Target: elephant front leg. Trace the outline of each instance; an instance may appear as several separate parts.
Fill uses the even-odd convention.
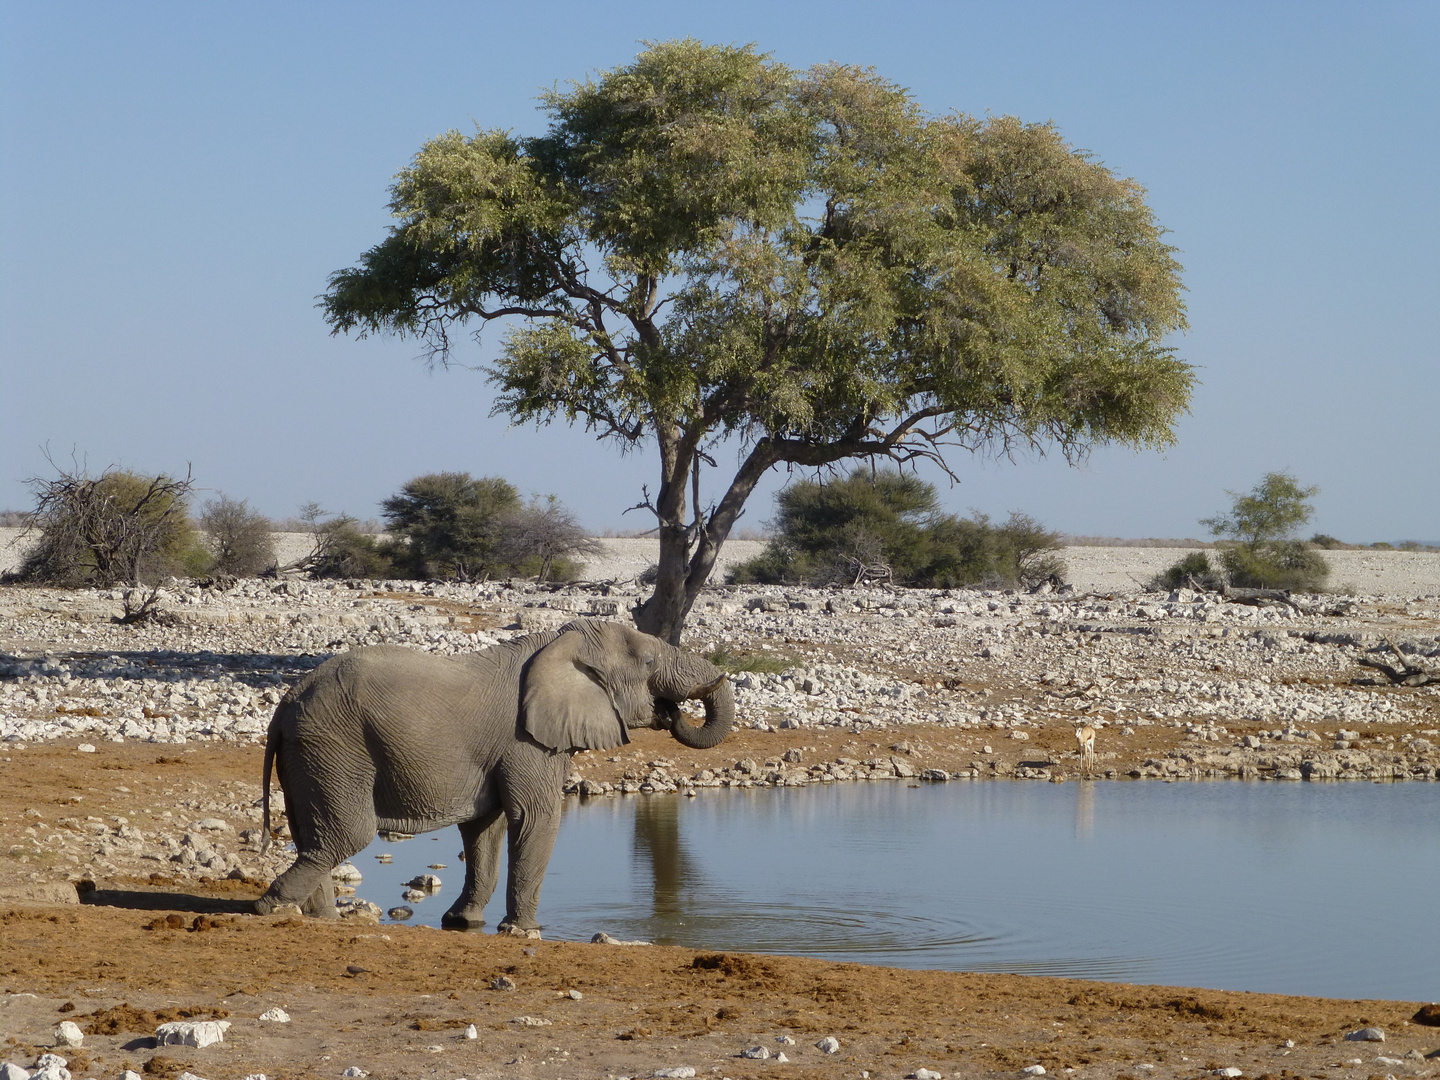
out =
[[[461,896],[442,917],[442,927],[471,928],[483,926],[483,910],[493,894],[498,880],[499,865],[507,824],[503,811],[498,807],[487,815],[459,824],[466,857],[466,876]]]
[[[547,866],[558,832],[561,816],[558,795],[547,803],[530,805],[518,809],[509,824],[509,871],[507,883],[507,913],[496,932],[535,938],[540,938],[540,925],[537,920],[539,894]]]

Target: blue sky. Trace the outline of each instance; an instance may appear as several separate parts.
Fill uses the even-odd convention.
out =
[[[951,510],[1024,511],[1065,532],[1133,537],[1203,535],[1198,522],[1273,469],[1321,487],[1311,528],[1354,541],[1440,538],[1440,189],[1440,6],[1433,3],[950,3],[834,3],[388,4],[0,3],[0,508],[29,506],[25,478],[49,473],[44,447],[58,460],[184,473],[278,517],[311,500],[365,519],[410,476],[443,469],[506,477],[524,492],[555,493],[593,529],[649,527],[639,513],[623,514],[659,476],[651,453],[621,454],[577,428],[513,429],[490,415],[490,389],[473,370],[427,371],[413,341],[331,338],[314,304],[328,277],[383,237],[388,182],[429,136],[475,124],[539,131],[538,91],[632,59],[642,40],[694,36],[709,42],[754,43],[794,67],[832,60],[869,65],[909,89],[926,109],[1055,121],[1068,140],[1143,184],[1184,265],[1191,331],[1174,342],[1202,382],[1167,454],[1099,450],[1079,469],[1058,458],[955,459],[959,486],[932,475]],[[753,498],[742,528],[768,519],[779,474]],[[717,497],[718,472],[706,471],[707,497]]]

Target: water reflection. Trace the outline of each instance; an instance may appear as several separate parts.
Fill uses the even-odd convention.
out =
[[[693,893],[701,878],[700,872],[681,839],[679,814],[680,800],[672,798],[650,798],[637,801],[634,810],[633,852],[637,862],[646,863],[652,883],[652,916],[666,924],[682,925],[687,908],[686,897]]]
[[[1075,835],[1077,839],[1087,840],[1093,837],[1095,813],[1095,781],[1091,779],[1082,779],[1077,782],[1076,789],[1075,816]]]

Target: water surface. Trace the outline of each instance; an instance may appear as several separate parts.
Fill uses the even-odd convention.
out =
[[[954,782],[935,786],[873,781],[788,789],[704,790],[695,799],[663,795],[569,801],[540,902],[546,938],[587,940],[595,932],[693,947],[801,955],[913,968],[1015,973],[1340,997],[1440,1000],[1440,786],[1233,782],[1105,783]],[[402,883],[418,873],[436,872],[445,885],[436,896],[413,904],[415,921],[436,924],[464,880],[457,830],[449,829],[398,843],[379,841],[354,861],[366,877],[359,894],[387,909],[401,902]],[[491,927],[503,916],[504,873],[485,916]],[[370,857],[383,850],[395,857],[388,867]]]

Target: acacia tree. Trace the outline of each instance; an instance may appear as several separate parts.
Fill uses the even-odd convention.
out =
[[[902,89],[867,70],[832,64],[798,73],[752,50],[682,41],[651,45],[631,63],[542,98],[551,123],[543,134],[521,138],[504,131],[449,132],[425,144],[390,189],[397,225],[353,267],[333,274],[322,303],[333,332],[395,332],[423,339],[433,361],[447,362],[458,327],[506,323],[504,341],[487,371],[498,391],[493,413],[542,424],[562,417],[630,447],[653,438],[660,457],[659,486],[644,502],[657,518],[661,550],[655,591],[636,613],[639,627],[673,642],[756,482],[777,464],[821,468],[854,456],[946,464],[947,451],[1056,447],[1073,461],[1099,443],[1166,446],[1189,399],[1194,374],[1161,340],[1185,324],[1177,264],[1138,187],[1065,144],[1052,125],[923,113]],[[699,468],[728,437],[741,447],[737,468],[711,503],[702,506]]]

